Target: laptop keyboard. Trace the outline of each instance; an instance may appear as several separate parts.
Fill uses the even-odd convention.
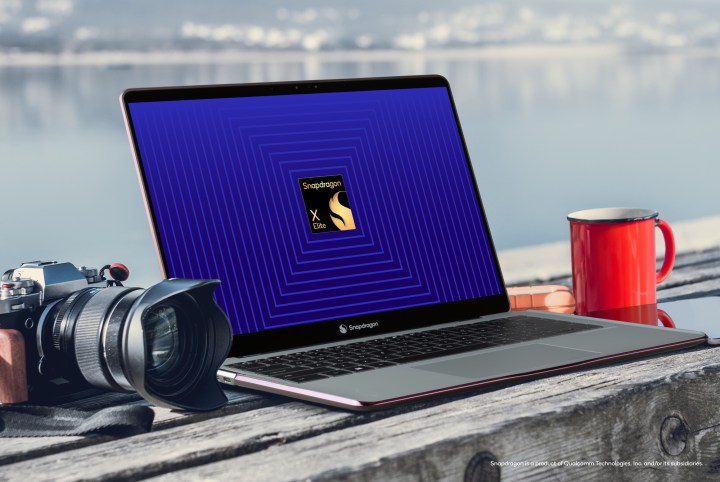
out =
[[[298,383],[339,376],[461,353],[601,328],[597,325],[528,316],[515,316],[453,327],[418,332],[358,342],[232,364],[228,367]]]

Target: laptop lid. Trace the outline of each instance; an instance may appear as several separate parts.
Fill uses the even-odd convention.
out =
[[[393,78],[234,85],[131,89],[122,94],[121,101],[163,275],[171,278],[222,279],[215,298],[231,319],[234,336],[232,356],[242,356],[462,320],[509,310],[508,298],[448,83],[441,75]]]

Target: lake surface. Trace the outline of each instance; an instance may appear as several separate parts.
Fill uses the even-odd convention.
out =
[[[720,139],[720,57],[709,55],[569,55],[520,56],[515,58],[460,58],[401,53],[387,60],[341,61],[311,54],[298,54],[297,61],[178,65],[50,66],[21,66],[0,68],[0,178],[4,203],[0,271],[14,267],[24,260],[48,258],[95,266],[121,260],[134,270],[132,282],[143,285],[159,280],[158,268],[118,102],[120,91],[129,87],[271,81],[439,73],[450,80],[496,246],[502,249],[568,239],[566,214],[577,209],[608,206],[654,207],[670,222],[718,214],[720,206],[718,190]]]

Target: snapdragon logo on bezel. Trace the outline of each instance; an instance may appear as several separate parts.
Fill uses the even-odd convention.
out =
[[[346,231],[356,229],[355,223],[344,181],[341,175],[326,176],[298,179],[312,233],[320,233],[334,231]]]
[[[343,324],[339,325],[339,329],[340,333],[345,334],[349,331],[371,329],[375,328],[379,326],[379,322],[373,322],[369,323],[365,323],[357,325],[347,325]]]

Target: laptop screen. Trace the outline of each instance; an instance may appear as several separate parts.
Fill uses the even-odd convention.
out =
[[[403,326],[396,314],[505,294],[448,87],[432,86],[293,94],[133,101],[126,93],[127,111],[158,245],[167,277],[223,280],[215,298],[229,316],[235,336],[293,328],[332,323],[332,334],[370,334],[381,329],[385,313],[396,330]],[[407,328],[415,326],[412,318],[404,321]]]

